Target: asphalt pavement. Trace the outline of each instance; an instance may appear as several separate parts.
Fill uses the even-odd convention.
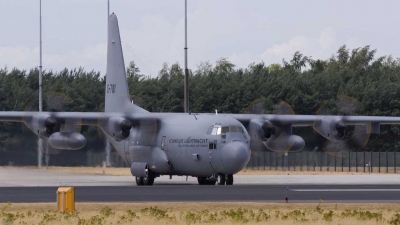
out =
[[[178,185],[156,185],[154,186],[81,186],[75,187],[75,198],[76,202],[194,202],[236,202],[240,201],[253,202],[283,202],[286,196],[290,202],[319,202],[320,199],[326,202],[365,202],[372,203],[383,202],[400,203],[400,185],[327,185],[293,185],[289,186],[275,185],[244,185],[222,186]],[[0,187],[0,202],[4,203],[9,201],[15,203],[56,202],[56,195],[57,187]]]

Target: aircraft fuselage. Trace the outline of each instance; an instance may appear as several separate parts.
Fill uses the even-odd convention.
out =
[[[250,138],[242,124],[236,120],[228,116],[212,115],[167,114],[159,121],[150,121],[142,122],[131,129],[130,136],[125,140],[119,142],[108,137],[111,142],[123,159],[130,165],[134,163],[148,163],[149,169],[159,175],[178,175],[201,176],[207,177],[217,173],[230,174],[235,174],[244,168],[250,159]]]

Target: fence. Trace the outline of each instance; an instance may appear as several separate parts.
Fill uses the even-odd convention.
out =
[[[375,173],[400,173],[400,153],[394,152],[319,152],[307,151],[283,153],[266,151],[262,152],[253,151],[249,162],[246,167],[247,169],[258,170],[294,171],[313,171],[358,172],[364,172],[368,173],[369,169]],[[93,153],[89,151],[87,157],[87,166],[99,166],[103,164],[105,160],[105,153]],[[129,167],[117,153],[112,152],[110,156],[110,160],[113,167]]]
[[[371,172],[380,173],[400,173],[400,153],[392,152],[315,152],[309,151],[282,153],[265,151],[267,152],[252,152],[251,158],[246,168],[256,170],[266,170],[289,171],[325,171],[348,172],[368,172],[369,168]]]

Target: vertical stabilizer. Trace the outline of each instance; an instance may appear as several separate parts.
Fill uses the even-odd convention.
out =
[[[126,76],[126,72],[123,55],[120,36],[118,22],[117,18],[115,14],[111,14],[109,18],[108,35],[107,63],[106,87],[105,88],[105,112],[113,112],[136,113],[142,113],[147,111],[135,105],[130,102],[130,98]]]

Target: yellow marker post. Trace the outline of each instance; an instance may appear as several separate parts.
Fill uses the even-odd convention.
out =
[[[57,191],[57,208],[58,212],[73,212],[75,209],[75,196],[74,187],[59,187]]]

